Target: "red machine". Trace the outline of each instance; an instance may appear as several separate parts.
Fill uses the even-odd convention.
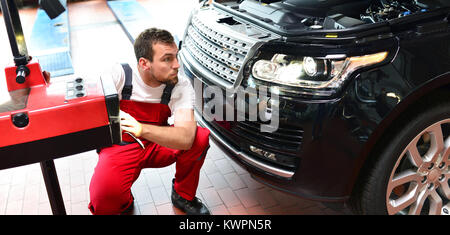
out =
[[[8,91],[0,91],[1,100],[0,105],[0,169],[9,168],[33,163],[40,162],[52,208],[54,214],[65,214],[64,206],[54,165],[53,159],[107,146],[121,142],[118,94],[112,81],[107,80],[76,77],[72,79],[53,81],[49,83],[45,80],[38,61],[30,59],[27,53],[17,9],[13,0],[1,0],[1,6],[14,58],[15,65],[5,68]]]
[[[65,156],[120,142],[120,130],[118,116],[118,98],[114,85],[100,79],[77,78],[52,82],[48,84],[45,81],[38,63],[32,60],[26,66],[29,70],[29,74],[21,85],[16,82],[16,75],[17,66],[7,67],[5,70],[10,100],[0,106],[0,169],[8,168]]]

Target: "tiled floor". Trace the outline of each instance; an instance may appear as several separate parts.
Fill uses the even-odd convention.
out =
[[[237,165],[222,153],[212,142],[201,173],[197,196],[203,200],[215,215],[226,214],[336,214],[336,212],[319,203],[301,199],[267,187],[255,181],[246,170]],[[134,58],[132,46],[128,39],[106,5],[105,1],[88,1],[69,4],[69,20],[71,27],[71,40],[72,56],[75,73],[87,76],[96,76],[115,62],[128,61],[132,62]],[[51,211],[39,163],[0,171],[0,214],[51,214]],[[89,183],[98,159],[96,151],[90,151],[55,160],[56,167],[67,213],[75,215],[90,215],[87,207],[89,200]],[[170,201],[171,181],[174,174],[174,165],[164,168],[143,170],[140,176],[132,188],[135,199],[135,207],[134,214],[152,215],[163,214],[184,214],[179,210],[173,207]],[[175,34],[181,36],[190,9],[197,0],[139,0],[156,21],[154,26],[166,28]],[[4,27],[3,19],[0,19],[0,67],[4,67],[10,63],[12,58]],[[37,9],[25,9],[20,11],[23,26],[26,38],[28,39]],[[0,89],[5,89],[3,71],[0,76]]]

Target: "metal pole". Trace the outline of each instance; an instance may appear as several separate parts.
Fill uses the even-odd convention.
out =
[[[56,215],[66,215],[66,212],[64,204],[56,171],[55,166],[53,160],[49,160],[40,162],[40,164],[46,187],[53,214]]]
[[[4,18],[8,36],[10,42],[11,48],[16,66],[28,64],[28,54],[27,49],[18,11],[14,0],[1,0],[1,7]]]

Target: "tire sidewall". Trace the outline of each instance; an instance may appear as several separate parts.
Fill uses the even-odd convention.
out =
[[[388,139],[383,140],[386,145],[379,156],[373,168],[371,169],[367,183],[363,192],[361,206],[364,214],[388,214],[386,202],[387,195],[387,187],[395,166],[401,155],[410,142],[420,133],[430,126],[440,121],[450,118],[450,104],[441,104],[429,108],[409,119],[407,118],[399,119],[403,125],[400,128],[394,129],[394,133],[390,133]]]

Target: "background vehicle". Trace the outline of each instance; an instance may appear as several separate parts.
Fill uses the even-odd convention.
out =
[[[448,214],[450,209],[449,167],[450,143],[450,55],[449,1],[440,0],[352,0],[307,0],[261,1],[246,0],[242,1],[217,1],[208,6],[206,2],[193,12],[184,36],[180,57],[184,70],[194,83],[207,87],[216,86],[232,95],[224,98],[224,107],[235,107],[236,93],[239,87],[245,88],[266,86],[279,95],[279,102],[257,103],[258,107],[269,112],[279,109],[279,126],[275,132],[261,132],[258,128],[262,120],[250,121],[246,112],[246,121],[209,121],[203,111],[206,98],[196,107],[196,116],[200,123],[211,130],[213,138],[230,157],[246,167],[255,178],[268,185],[310,199],[333,202],[350,202],[355,212],[365,214]]]

